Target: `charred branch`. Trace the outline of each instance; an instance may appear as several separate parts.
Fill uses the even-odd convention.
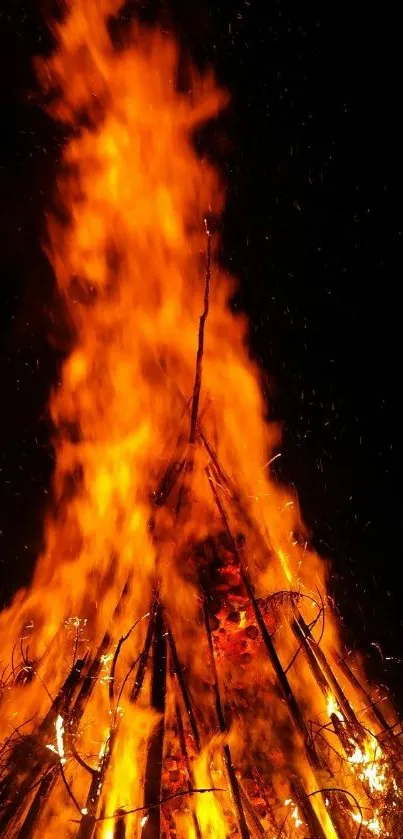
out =
[[[144,808],[149,808],[157,800],[161,799],[161,786],[163,755],[165,716],[165,704],[167,664],[167,656],[166,637],[162,611],[162,607],[159,603],[156,610],[153,644],[152,678],[151,689],[151,703],[153,708],[160,716],[155,728],[150,737],[147,756],[144,787]],[[160,839],[161,831],[161,815],[160,808],[149,809],[149,816],[142,830],[142,839]]]
[[[201,746],[200,737],[192,704],[184,676],[183,669],[179,659],[176,646],[173,635],[169,628],[166,628],[174,672],[178,683],[184,704],[195,744],[195,748],[199,753]]]

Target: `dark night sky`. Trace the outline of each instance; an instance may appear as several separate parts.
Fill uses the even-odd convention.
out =
[[[399,693],[403,654],[403,577],[401,566],[399,459],[397,398],[400,367],[398,339],[400,248],[403,228],[395,197],[401,192],[397,54],[393,33],[396,25],[382,9],[373,14],[359,5],[288,2],[284,0],[201,0],[176,2],[170,4],[172,19],[184,45],[200,63],[212,63],[221,82],[233,92],[230,112],[203,139],[222,167],[228,184],[228,206],[223,225],[223,260],[240,279],[240,292],[234,304],[250,312],[252,349],[267,371],[273,415],[284,421],[284,441],[277,474],[298,489],[305,518],[320,552],[333,559],[332,587],[345,620],[347,638],[371,656],[370,665]],[[0,355],[0,589],[3,599],[27,577],[40,543],[41,524],[53,466],[45,408],[48,389],[57,374],[58,357],[50,344],[53,281],[40,247],[44,210],[50,194],[62,137],[28,93],[35,88],[29,59],[47,46],[47,34],[37,5],[31,0],[3,0],[0,12],[1,114],[0,154],[1,318]],[[372,642],[380,644],[386,660],[382,661]]]

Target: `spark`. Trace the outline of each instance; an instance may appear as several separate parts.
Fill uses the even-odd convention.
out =
[[[279,452],[270,459],[262,468],[262,470],[266,469],[268,467],[276,460],[281,457],[281,452]]]

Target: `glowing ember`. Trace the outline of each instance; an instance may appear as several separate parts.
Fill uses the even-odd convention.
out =
[[[372,834],[401,839],[402,737],[389,703],[375,704],[364,676],[344,659],[336,620],[326,596],[326,566],[309,547],[296,502],[273,479],[268,468],[278,455],[279,431],[265,422],[266,410],[259,387],[260,374],[246,350],[246,322],[227,305],[235,286],[218,266],[216,225],[224,204],[223,188],[212,164],[196,153],[195,135],[228,101],[210,76],[179,70],[178,47],[167,35],[118,22],[123,0],[69,0],[64,20],[52,23],[56,51],[36,67],[53,118],[65,124],[67,137],[58,178],[57,209],[49,215],[47,247],[70,332],[70,349],[49,405],[57,439],[54,502],[46,524],[45,545],[29,589],[19,593],[0,619],[3,672],[1,683],[0,835],[16,839],[163,839],[253,839],[266,836],[288,839],[356,839],[358,823],[364,839]]]

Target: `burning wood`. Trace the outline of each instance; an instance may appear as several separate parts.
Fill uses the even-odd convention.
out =
[[[327,600],[325,565],[307,547],[296,505],[262,468],[278,440],[265,421],[258,372],[245,351],[245,323],[226,305],[234,286],[218,269],[212,218],[222,210],[223,193],[213,166],[196,155],[191,135],[219,111],[227,99],[210,77],[194,77],[186,94],[175,87],[179,52],[170,38],[134,27],[122,49],[112,43],[108,18],[120,12],[122,0],[69,0],[64,20],[51,23],[56,45],[54,54],[36,65],[53,116],[69,127],[58,184],[64,222],[55,214],[49,221],[48,252],[71,326],[73,349],[63,366],[60,385],[50,399],[56,433],[55,511],[46,524],[45,547],[29,590],[20,593],[0,618],[4,668],[1,680],[0,833],[10,839],[257,839],[363,839],[402,836],[403,765],[401,735],[389,703],[375,704],[369,690],[342,659],[338,627]]]

